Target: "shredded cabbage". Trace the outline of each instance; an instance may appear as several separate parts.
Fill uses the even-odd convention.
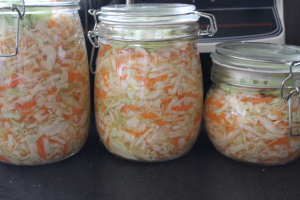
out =
[[[224,84],[220,84],[212,87],[208,93],[204,106],[204,123],[209,137],[215,147],[220,152],[226,156],[239,161],[268,165],[284,164],[296,159],[300,156],[300,137],[290,136],[288,110],[288,104],[280,95],[280,89],[244,89]],[[295,95],[291,96],[292,116],[293,121],[292,126],[293,133],[300,133],[300,120],[299,97]]]
[[[127,42],[117,43],[111,41],[107,41],[101,45],[96,65],[95,90],[95,98],[96,120],[97,128],[101,139],[108,150],[114,154],[127,159],[145,161],[163,161],[177,158],[185,154],[191,149],[197,138],[201,123],[202,114],[203,96],[202,74],[199,57],[196,50],[195,41],[189,41],[184,41],[169,42],[155,43],[157,42],[139,44]]]
[[[84,144],[88,135],[90,108],[90,87],[87,57],[82,29],[78,13],[53,11],[37,14],[26,14],[20,26],[19,52],[17,56],[6,58],[0,58],[0,156],[2,162],[19,165],[34,165],[54,162],[70,156],[79,151]],[[15,49],[15,42],[16,29],[10,15],[1,15],[0,26],[0,54],[14,53]]]

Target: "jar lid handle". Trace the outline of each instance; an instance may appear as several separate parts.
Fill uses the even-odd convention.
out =
[[[18,13],[17,18],[16,36],[16,40],[15,53],[9,54],[0,54],[0,57],[11,57],[16,56],[18,52],[19,42],[19,34],[20,20],[23,20],[25,13],[25,4],[24,0],[22,0],[23,4],[22,5],[22,14],[18,7],[18,5],[12,4],[11,3],[11,7],[3,7],[3,9],[11,9],[12,11],[16,11]]]
[[[87,35],[89,40],[93,46],[92,49],[89,65],[90,70],[91,74],[95,74],[95,71],[94,71],[92,66],[94,57],[95,48],[99,48],[100,46],[100,42],[98,40],[98,33],[97,35],[98,25],[97,16],[101,14],[101,11],[99,11],[94,9],[90,9],[89,8],[88,13],[93,16],[95,23],[93,31],[89,31]]]
[[[200,12],[196,11],[194,11],[194,14],[199,15],[197,16],[203,17],[209,20],[210,24],[211,25],[208,25],[206,30],[202,31],[199,32],[199,36],[207,36],[211,37],[214,36],[218,29],[217,26],[216,20],[214,16],[214,15],[207,13]]]
[[[296,61],[298,62],[291,62],[289,67],[290,71],[290,73],[286,79],[282,82],[281,92],[281,96],[286,100],[288,101],[289,113],[289,125],[290,135],[293,136],[300,136],[300,133],[294,134],[292,131],[292,114],[291,103],[291,99],[290,97],[294,94],[295,94],[299,95],[300,91],[299,87],[294,87],[296,88],[289,93],[290,94],[284,95],[283,91],[285,86],[284,86],[287,81],[291,78],[293,74],[292,69],[293,67],[300,66],[300,61]]]

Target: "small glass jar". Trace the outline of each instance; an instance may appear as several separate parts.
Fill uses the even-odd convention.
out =
[[[300,107],[299,100],[300,64],[300,47],[285,45],[258,43],[232,42],[234,43],[223,43],[216,46],[216,52],[211,54],[213,62],[211,73],[211,78],[214,83],[208,92],[204,105],[204,122],[209,138],[218,151],[225,156],[241,162],[265,165],[278,165],[287,163],[297,159],[300,155]]]
[[[47,1],[38,0],[34,1],[25,1],[25,6],[19,1],[0,1],[1,12],[0,17],[0,115],[0,161],[11,164],[20,165],[36,165],[55,162],[73,155],[83,147],[87,138],[89,128],[90,108],[90,86],[87,56],[83,31],[78,13],[78,0]]]
[[[153,162],[175,159],[187,153],[192,147],[196,141],[201,124],[203,100],[202,74],[199,56],[197,49],[197,40],[203,35],[213,35],[216,30],[214,17],[207,14],[194,12],[195,6],[183,4],[133,4],[131,5],[111,5],[102,7],[100,11],[90,11],[95,17],[99,14],[100,23],[95,26],[95,30],[88,34],[95,47],[100,47],[96,63],[96,72],[94,89],[96,121],[98,132],[103,143],[110,152],[120,157],[132,160]],[[200,16],[207,17],[212,23],[209,30],[201,31],[197,22]]]

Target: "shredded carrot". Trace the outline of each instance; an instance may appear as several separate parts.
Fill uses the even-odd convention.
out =
[[[81,115],[82,114],[82,110],[80,109],[74,108],[72,109],[73,113],[73,114],[77,115]]]
[[[185,97],[192,97],[197,98],[200,96],[197,94],[195,94],[191,92],[188,92],[183,94]]]
[[[211,96],[207,96],[205,99],[205,104],[209,106],[213,105],[213,98],[215,97]]]
[[[24,110],[29,109],[36,105],[36,100],[32,100],[30,101],[18,106],[19,109]]]
[[[293,112],[295,112],[299,109],[297,108],[293,108],[292,106],[291,111]]]
[[[109,84],[107,82],[107,77],[108,75],[106,70],[101,70],[101,74],[104,81],[105,86],[108,87],[109,87]]]
[[[24,80],[22,77],[21,79],[13,80],[8,84],[6,85],[0,86],[0,91],[5,90],[9,88],[14,88],[19,85],[19,84],[24,82]]]
[[[69,70],[68,73],[68,79],[69,81],[73,81],[84,82],[85,80],[84,78],[81,74],[77,73],[73,72],[75,71]]]
[[[231,131],[232,132],[235,130],[235,126],[231,125],[227,125],[225,128],[225,131],[228,135]]]
[[[281,126],[289,126],[289,122],[280,122],[275,125],[280,127]]]
[[[77,51],[76,57],[77,55],[77,60],[80,60],[84,57],[85,53],[84,51]]]
[[[50,20],[49,25],[48,23],[48,28],[57,27],[55,28],[60,28],[60,25],[53,20]]]
[[[161,100],[161,104],[164,106],[166,106],[172,101],[171,97],[170,99],[165,99]]]
[[[160,76],[156,78],[150,79],[152,83],[153,82],[157,82],[165,79],[169,76],[166,74],[161,76]]]
[[[50,90],[49,89],[48,95],[52,95],[56,93],[57,89],[54,85]]]
[[[206,115],[209,119],[218,123],[219,124],[223,123],[222,122],[223,119],[225,122],[227,121],[225,117],[225,114],[223,113],[219,114],[221,115],[217,115],[217,114],[212,112],[208,112],[207,114],[206,112]]]
[[[173,84],[172,86],[167,86],[162,89],[164,90],[173,89],[174,88]]]
[[[188,104],[190,105],[186,105],[175,107],[170,108],[175,111],[185,111],[191,108],[192,106],[192,104]]]
[[[149,87],[159,81],[161,81],[167,78],[169,76],[166,74],[155,78],[149,78],[137,75],[136,77],[135,75],[135,79],[139,81],[143,81],[146,87]]]
[[[82,114],[82,110],[81,109],[73,108],[72,111],[74,113],[67,115],[66,113],[64,116],[65,119],[68,120],[74,116],[77,115],[80,117]]]
[[[137,107],[132,105],[125,105],[121,108],[121,112],[123,112],[127,113],[129,109],[130,110],[137,111],[141,110]]]
[[[62,98],[60,92],[59,92],[56,97],[56,101],[59,102],[61,102]]]
[[[106,97],[106,93],[103,91],[99,89],[97,89],[95,88],[94,92],[97,97],[101,99],[105,99]]]
[[[165,121],[156,121],[154,122],[158,125],[164,125],[168,123]]]
[[[110,140],[108,136],[105,142],[107,147],[109,147],[109,142]]]
[[[194,119],[194,125],[198,124],[202,118],[202,114],[198,114]]]
[[[179,139],[182,137],[174,137],[170,139],[170,142],[177,148],[178,147]]]
[[[52,143],[62,144],[58,141],[50,138],[49,138],[49,142]]]
[[[157,115],[153,113],[149,112],[145,112],[141,114],[142,117],[148,119],[152,119],[157,118]]]
[[[125,79],[129,76],[125,75],[120,75],[120,80],[127,80]]]
[[[101,111],[104,112],[107,108],[103,101],[101,101],[101,108],[102,106]]]
[[[270,110],[272,114],[274,114],[280,119],[282,119],[283,116],[282,116],[281,112],[275,109],[272,109]]]
[[[240,101],[245,102],[252,102],[250,103],[254,104],[268,103],[271,102],[273,99],[273,97],[257,98],[246,97],[244,98]]]
[[[135,136],[139,136],[142,135],[147,132],[150,128],[149,127],[147,128],[143,131],[142,132],[138,132],[130,130],[125,130],[128,132],[135,135]]]
[[[66,113],[63,117],[67,120],[68,120],[73,117],[72,113],[71,115],[66,115]]]
[[[44,159],[47,159],[44,147],[44,143],[43,139],[46,138],[46,135],[44,135],[40,137],[36,142],[36,143],[38,150],[37,154]]]
[[[63,155],[66,156],[68,152],[68,143],[65,143],[63,147]]]
[[[281,145],[287,143],[287,139],[285,136],[284,138],[280,138],[277,140],[273,142],[269,143],[268,144],[269,149],[270,148],[276,145]]]
[[[216,107],[221,108],[225,105],[221,102],[222,101],[217,100],[216,99],[213,103]]]
[[[2,162],[11,163],[9,159],[5,157],[0,155],[0,159]]]

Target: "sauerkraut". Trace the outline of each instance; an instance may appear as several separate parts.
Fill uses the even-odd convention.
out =
[[[54,162],[67,157],[79,151],[86,141],[89,127],[90,109],[90,85],[86,49],[81,24],[77,12],[59,12],[59,10],[52,12],[45,8],[45,12],[37,14],[27,12],[24,19],[20,25],[19,51],[17,56],[0,59],[0,161],[18,165],[34,165]],[[15,52],[15,38],[16,34],[15,19],[9,14],[1,14],[0,27],[0,54],[8,54]]]
[[[127,159],[143,161],[163,161],[177,158],[188,152],[196,141],[201,123],[202,115],[203,95],[202,74],[199,56],[196,49],[195,41],[190,41],[162,42],[142,43],[138,44],[128,42],[118,43],[111,41],[107,41],[100,46],[96,67],[95,88],[95,99],[96,121],[97,127],[101,140],[109,151],[116,155]]]
[[[250,89],[240,88],[223,84],[217,84],[210,89],[204,104],[204,122],[209,138],[218,151],[226,156],[239,161],[268,165],[272,165],[283,164],[294,160],[300,156],[300,137],[291,136],[289,128],[289,113],[288,104],[280,94],[281,89]],[[300,133],[300,120],[299,97],[293,94],[291,98],[292,124],[293,133]]]

